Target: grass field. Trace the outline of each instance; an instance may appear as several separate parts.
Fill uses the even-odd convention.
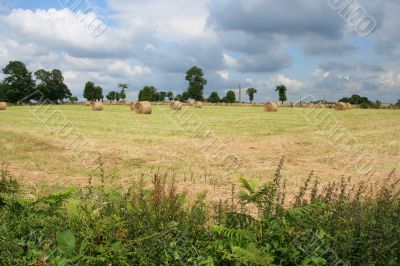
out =
[[[347,144],[331,127],[318,128],[312,123],[319,120],[307,119],[307,109],[281,108],[278,113],[266,113],[259,107],[206,106],[202,109],[184,108],[185,114],[192,114],[194,119],[226,145],[227,153],[237,156],[241,162],[238,171],[230,176],[230,180],[220,178],[227,171],[219,165],[215,165],[199,147],[210,142],[210,138],[193,137],[193,132],[176,124],[177,118],[166,106],[154,106],[152,115],[138,115],[129,110],[129,106],[115,105],[107,105],[103,112],[92,112],[90,108],[79,105],[64,106],[30,107],[12,107],[0,112],[0,162],[5,163],[10,171],[16,176],[23,176],[23,182],[28,185],[48,184],[62,186],[87,184],[88,177],[96,166],[94,162],[85,164],[73,155],[77,153],[68,145],[71,141],[71,135],[57,133],[63,121],[67,122],[64,132],[70,129],[84,137],[92,143],[87,152],[102,152],[108,184],[123,186],[144,173],[153,173],[157,171],[174,173],[177,182],[191,191],[207,189],[211,190],[214,198],[224,193],[220,190],[228,190],[239,175],[264,180],[271,179],[274,171],[281,158],[285,156],[284,176],[288,177],[288,190],[297,189],[312,170],[325,182],[339,180],[344,175],[356,178],[362,177],[352,163],[354,156],[338,148],[345,143],[353,151],[359,149],[367,150],[369,156],[375,161],[373,178],[385,176],[399,165],[400,137],[400,110],[354,110],[342,112],[329,109],[319,109],[320,115],[329,115],[344,132],[356,141]],[[54,119],[55,110],[61,119]]]

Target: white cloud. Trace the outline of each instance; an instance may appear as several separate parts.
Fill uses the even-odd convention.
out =
[[[310,83],[309,81],[305,81],[299,80],[291,79],[285,76],[286,75],[279,74],[276,78],[276,79],[279,83],[284,85],[292,90],[297,92],[298,91],[302,90],[308,87],[310,87]]]
[[[177,0],[154,0],[142,1],[108,0],[109,25],[106,31],[96,39],[88,32],[85,23],[80,22],[79,14],[67,9],[29,10],[17,9],[0,12],[0,33],[3,38],[0,44],[0,65],[4,66],[11,60],[20,60],[26,63],[32,73],[39,68],[53,69],[58,68],[63,71],[67,84],[79,96],[86,80],[92,80],[107,90],[122,82],[133,84],[137,87],[147,84],[174,89],[178,92],[186,87],[184,72],[194,64],[202,67],[209,81],[206,91],[211,88],[226,88],[239,85],[256,87],[260,92],[257,97],[262,99],[275,97],[274,87],[279,83],[287,85],[291,97],[304,93],[316,93],[323,90],[330,90],[340,94],[357,92],[364,93],[364,87],[370,95],[380,96],[385,89],[389,98],[397,97],[399,88],[399,32],[397,11],[400,4],[392,0],[382,3],[376,0],[361,1],[368,11],[377,18],[379,28],[368,38],[377,42],[376,46],[382,53],[391,54],[391,58],[379,57],[366,49],[354,54],[354,48],[359,42],[368,48],[370,43],[363,39],[350,39],[343,19],[324,3],[315,4],[313,0],[300,0],[295,3],[288,0],[277,2],[257,0],[224,1],[208,0],[191,1]],[[328,64],[321,66],[321,60],[333,60],[338,61],[336,65]],[[372,64],[362,69],[357,65],[366,61]],[[304,65],[309,69],[315,69],[311,74],[303,70]],[[382,70],[371,65],[382,65]],[[352,65],[346,69],[343,64]],[[339,54],[348,54],[345,58]],[[280,16],[283,9],[285,16]],[[284,74],[278,74],[284,69]]]
[[[157,37],[163,40],[173,42],[187,40],[202,36],[206,30],[206,22],[208,14],[207,7],[207,1],[203,0],[193,1],[189,2],[185,0],[173,0],[167,1],[159,0],[147,1],[135,0],[131,1],[119,0],[109,0],[108,2],[111,8],[115,9],[118,13],[112,17],[118,19],[122,25],[139,26],[147,25],[145,26],[154,31]]]
[[[390,91],[398,90],[400,87],[400,72],[396,72],[392,70],[391,71],[385,72],[379,75],[377,81],[378,79],[378,83],[382,89]]]
[[[231,73],[227,70],[219,70],[221,71],[217,71],[217,75],[218,73],[220,77],[224,80],[229,80],[230,74]]]
[[[223,53],[223,57],[225,64],[231,67],[236,66],[237,62],[237,60],[225,53]]]
[[[252,85],[254,83],[253,79],[249,78],[246,78],[245,80],[248,84]]]
[[[136,66],[131,66],[126,62],[119,60],[115,60],[109,67],[109,72],[114,74],[116,75],[120,75],[124,77],[135,76],[148,75],[152,73],[150,68],[146,67]]]
[[[323,69],[317,68],[313,71],[312,75],[313,77],[318,78],[326,78],[329,74],[329,72],[325,71],[321,70]]]

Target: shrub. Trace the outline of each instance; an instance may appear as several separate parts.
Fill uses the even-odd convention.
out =
[[[152,179],[152,187],[147,189],[143,177],[124,193],[104,188],[105,173],[101,168],[102,187],[93,187],[90,182],[87,188],[78,192],[68,192],[43,196],[37,199],[29,199],[24,196],[18,184],[6,170],[1,170],[0,196],[0,265],[190,265],[399,265],[400,243],[398,239],[400,232],[400,198],[399,181],[393,172],[379,188],[365,183],[352,186],[349,179],[343,178],[341,182],[322,186],[312,172],[294,198],[291,207],[287,207],[286,190],[286,180],[280,175],[285,163],[282,159],[271,182],[258,185],[241,178],[242,188],[237,198],[233,188],[231,201],[206,203],[206,193],[200,194],[193,203],[187,202],[185,193],[178,193],[173,180],[167,183],[167,175],[155,174]]]

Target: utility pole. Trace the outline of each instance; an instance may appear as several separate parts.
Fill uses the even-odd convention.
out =
[[[242,101],[242,89],[240,83],[239,85],[239,103],[243,102]]]

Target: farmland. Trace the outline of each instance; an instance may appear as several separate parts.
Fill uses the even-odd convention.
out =
[[[339,132],[333,134],[336,138],[329,134],[330,128],[319,129],[307,116],[307,110],[303,108],[282,108],[276,113],[264,112],[261,107],[243,106],[206,106],[201,109],[186,107],[180,112],[196,122],[213,134],[205,138],[194,135],[192,130],[179,124],[180,118],[165,105],[153,106],[153,113],[149,115],[137,115],[124,105],[106,105],[103,112],[94,112],[88,107],[80,105],[56,105],[47,107],[23,106],[11,107],[0,113],[0,128],[1,140],[0,161],[18,178],[27,186],[51,185],[65,187],[86,185],[98,162],[92,161],[85,163],[76,156],[77,151],[68,146],[71,142],[73,136],[67,134],[63,135],[58,131],[64,121],[69,125],[63,130],[72,129],[91,142],[87,147],[87,153],[101,153],[107,177],[107,185],[117,187],[128,185],[142,174],[151,174],[157,172],[165,172],[174,176],[176,182],[180,187],[195,192],[209,189],[211,198],[216,199],[225,195],[224,191],[230,189],[231,185],[237,182],[239,176],[264,181],[270,180],[277,165],[282,157],[286,158],[283,175],[288,177],[288,190],[292,191],[302,184],[312,170],[323,182],[338,181],[343,175],[351,176],[355,179],[364,178],[352,162],[355,158],[346,151],[339,149],[343,141]],[[329,115],[343,131],[357,141],[353,143],[344,143],[353,151],[360,149],[368,152],[368,156],[374,160],[372,178],[385,176],[398,166],[400,146],[400,112],[396,110],[360,110],[338,111],[327,109],[318,109],[319,114]],[[201,149],[216,137],[223,145],[224,153],[237,157],[239,161],[239,168],[227,178],[220,178],[228,172],[220,165],[216,165],[207,153],[207,149]],[[63,117],[62,121],[50,117],[56,112]]]

